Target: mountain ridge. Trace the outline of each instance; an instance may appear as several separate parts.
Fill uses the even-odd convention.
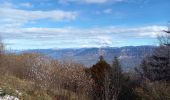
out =
[[[107,62],[111,64],[114,57],[117,56],[119,59],[123,68],[123,69],[128,70],[133,68],[139,66],[141,61],[145,56],[150,55],[153,53],[156,46],[127,46],[123,47],[111,47],[93,48],[75,48],[57,49],[38,49],[24,50],[18,51],[18,54],[23,53],[37,53],[45,55],[51,57],[60,61],[71,59],[73,61],[81,63],[89,67],[96,63],[100,55],[103,55]]]

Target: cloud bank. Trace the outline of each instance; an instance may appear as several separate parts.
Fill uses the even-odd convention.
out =
[[[69,11],[57,10],[44,11],[38,10],[33,11],[17,9],[12,8],[8,8],[4,7],[6,8],[0,8],[0,15],[1,21],[0,19],[0,24],[3,24],[3,26],[15,26],[22,25],[31,21],[33,21],[43,19],[50,19],[54,21],[58,21],[75,20],[78,15],[78,13],[73,11]]]
[[[128,28],[124,28],[109,26],[111,27],[108,27],[84,29],[70,27],[60,28],[19,28],[1,29],[0,27],[0,32],[4,39],[7,44],[13,43],[15,44],[26,45],[30,46],[31,44],[35,44],[31,46],[39,47],[43,47],[42,44],[46,44],[52,48],[58,47],[56,48],[78,47],[94,47],[109,46],[113,46],[116,44],[120,44],[124,42],[128,42],[126,40],[126,38],[140,39],[141,38],[155,38],[159,35],[163,33],[162,30],[164,30],[167,28],[164,26],[148,26],[140,27]],[[26,41],[25,44],[19,43],[21,40],[24,41]],[[27,45],[27,41],[31,41],[28,43]]]

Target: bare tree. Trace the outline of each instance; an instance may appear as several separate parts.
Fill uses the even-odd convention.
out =
[[[170,46],[170,21],[167,26],[167,30],[163,30],[164,33],[162,35],[158,36],[158,40],[161,46]]]
[[[2,71],[3,64],[2,66],[3,61],[4,51],[4,45],[1,40],[1,36],[0,39],[0,68],[1,72],[0,73],[4,73]]]
[[[0,39],[0,58],[4,52],[4,45],[1,39],[1,36]]]

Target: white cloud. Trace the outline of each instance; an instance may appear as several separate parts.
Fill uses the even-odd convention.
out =
[[[20,27],[12,28],[4,28],[0,27],[0,34],[5,41],[6,44],[10,44],[13,43],[9,41],[17,41],[16,45],[17,44],[22,44],[19,42],[26,41],[30,41],[30,43],[28,45],[29,47],[32,43],[32,45],[37,45],[41,48],[42,44],[47,44],[52,47],[55,46],[66,46],[72,47],[76,46],[81,47],[79,46],[86,47],[98,47],[105,46],[122,45],[120,44],[124,42],[128,42],[124,40],[129,38],[133,39],[144,38],[148,38],[152,39],[157,37],[157,35],[164,33],[161,31],[166,29],[166,27],[164,26],[158,26],[154,25],[156,26],[148,26],[140,27],[128,28],[112,27],[114,26],[108,27],[92,28],[86,29],[82,29],[70,27],[60,28],[18,28]],[[25,44],[26,46],[28,44],[25,42],[23,42],[27,44]]]
[[[23,3],[20,3],[20,7],[21,6],[29,8],[34,6],[30,3],[28,2],[27,2]]]
[[[56,10],[46,11],[36,10],[38,11],[23,10],[11,8],[3,7],[1,8],[0,9],[0,15],[1,21],[0,19],[0,24],[6,25],[10,25],[14,26],[17,25],[21,25],[27,23],[31,21],[42,19],[50,19],[55,21],[72,20],[76,19],[76,18],[78,14],[77,12],[71,11]]]
[[[97,36],[97,40],[96,43],[101,46],[108,46],[112,45],[112,37],[111,37],[108,35],[103,36],[105,35],[101,36]]]
[[[76,36],[74,37],[84,36],[91,37],[89,36],[96,37],[98,39],[111,39],[107,36],[117,35],[121,37],[122,36],[140,37],[147,37],[154,38],[158,35],[162,34],[163,30],[165,30],[168,28],[165,26],[148,26],[132,28],[124,28],[110,26],[110,27],[91,28],[89,29],[82,29],[70,27],[60,28],[26,28],[10,28],[0,27],[0,33],[11,34],[11,33],[15,35],[15,33],[23,34],[27,34],[28,35],[33,34],[30,36],[36,35],[44,37],[47,37],[52,35],[55,36]],[[103,36],[105,37],[102,37]]]
[[[73,2],[77,3],[81,3],[94,4],[101,4],[111,2],[112,3],[123,2],[127,0],[59,0],[60,3],[65,3],[63,4]]]
[[[130,17],[129,16],[127,13],[118,11],[113,11],[113,9],[111,8],[106,8],[108,9],[98,10],[94,13],[101,16],[109,15],[110,18],[115,19],[122,19]]]
[[[89,3],[105,3],[109,0],[84,0],[84,2]]]
[[[1,8],[6,7],[10,8],[14,8],[17,7],[13,4],[7,1],[5,1],[1,3],[0,6]]]
[[[2,8],[15,8],[24,7],[28,8],[33,7],[33,4],[29,2],[23,2],[15,4],[10,2],[7,0],[6,1],[4,0],[5,1],[1,3],[0,6]]]
[[[103,13],[107,14],[111,14],[112,13],[112,9],[108,8],[108,9],[103,10]]]

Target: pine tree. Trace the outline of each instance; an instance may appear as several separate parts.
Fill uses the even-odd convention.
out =
[[[115,57],[113,61],[113,63],[111,69],[111,79],[112,81],[110,85],[110,89],[111,95],[114,96],[110,98],[112,99],[117,99],[119,94],[121,90],[122,82],[122,75],[123,77],[122,72],[121,66],[117,57]]]
[[[90,68],[92,76],[92,77],[96,82],[98,84],[102,84],[102,83],[104,79],[104,72],[110,68],[110,65],[104,60],[103,56],[100,56],[99,59],[99,61],[94,65]]]
[[[145,78],[146,76],[149,79],[154,81],[155,80],[161,81],[159,80],[166,81],[170,81],[170,47],[168,46],[162,46],[158,48],[157,48],[153,55],[144,59],[142,63],[142,67]]]
[[[169,32],[169,30],[164,32],[168,33],[167,34],[163,36],[159,37],[160,45],[155,51],[152,56],[147,57],[144,59],[143,60],[141,65],[143,73],[144,76],[153,81],[170,81],[170,36],[168,32]]]
[[[105,92],[105,88],[106,76],[107,78],[106,74],[108,74],[108,70],[112,67],[104,60],[103,56],[100,56],[99,59],[99,61],[94,65],[90,68],[91,75],[95,83],[94,92],[93,96],[95,97],[92,99],[97,100],[106,100],[105,97],[106,99]]]

